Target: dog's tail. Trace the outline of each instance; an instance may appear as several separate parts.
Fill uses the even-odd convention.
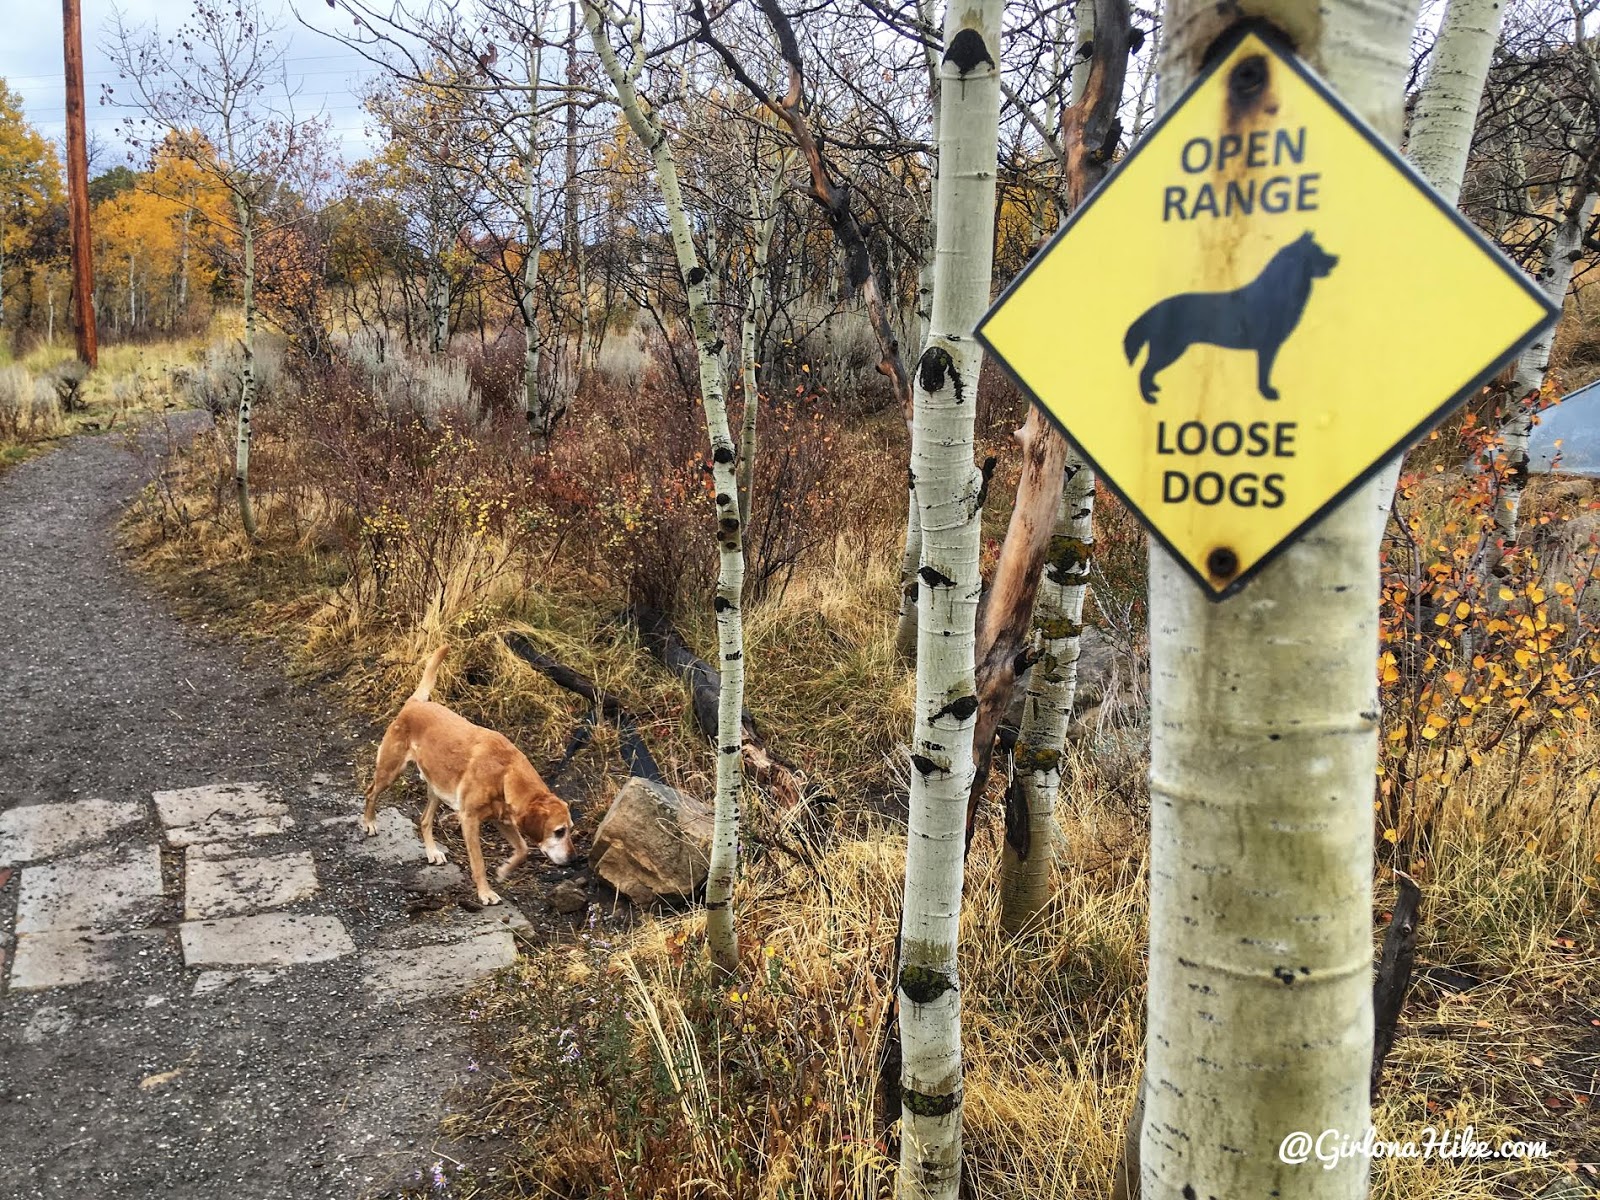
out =
[[[439,667],[448,650],[448,645],[441,645],[433,654],[426,663],[422,677],[417,687],[410,698],[419,701],[426,701],[430,699],[432,689],[436,681]]]
[[[1148,341],[1147,323],[1151,313],[1147,311],[1134,321],[1129,327],[1125,336],[1123,346],[1127,361],[1131,365]]]

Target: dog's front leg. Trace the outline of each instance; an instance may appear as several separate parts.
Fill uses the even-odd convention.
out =
[[[467,851],[471,874],[480,902],[486,905],[493,905],[501,902],[500,896],[488,886],[481,842],[481,821],[469,813],[464,802],[460,817],[460,824]]]
[[[429,798],[419,824],[419,830],[427,861],[433,865],[446,863],[446,856],[436,845],[434,839],[434,824],[441,800],[439,795],[430,785],[429,790]]]
[[[513,848],[513,854],[497,868],[496,875],[498,880],[505,881],[516,868],[526,861],[530,852],[528,844],[514,821],[497,821],[497,826],[507,841]]]

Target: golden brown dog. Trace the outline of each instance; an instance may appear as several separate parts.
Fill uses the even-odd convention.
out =
[[[546,786],[527,758],[500,733],[477,726],[429,697],[448,647],[441,647],[429,658],[419,685],[387,729],[379,749],[374,777],[366,796],[363,825],[368,835],[376,835],[377,799],[409,763],[414,763],[430,795],[420,823],[421,840],[430,864],[447,861],[433,840],[433,823],[441,800],[457,811],[479,900],[492,906],[501,899],[488,885],[480,840],[482,822],[493,821],[513,848],[513,855],[496,870],[501,882],[529,856],[529,839],[554,863],[565,864],[573,853],[569,807]]]

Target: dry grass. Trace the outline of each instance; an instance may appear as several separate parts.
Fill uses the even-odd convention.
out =
[[[697,914],[644,918],[626,935],[595,932],[535,950],[468,1002],[492,1081],[451,1121],[457,1133],[506,1137],[514,1147],[494,1175],[451,1182],[457,1196],[879,1197],[893,1172],[874,1120],[874,1089],[890,981],[903,849],[901,745],[910,722],[912,684],[892,663],[899,488],[883,487],[798,572],[785,593],[747,613],[749,704],[772,742],[842,802],[843,828],[819,844],[754,808],[738,905],[745,968],[733,985],[710,974]],[[1423,882],[1427,892],[1419,970],[1375,1123],[1385,1138],[1417,1137],[1425,1126],[1476,1124],[1480,1136],[1547,1139],[1554,1157],[1534,1163],[1382,1163],[1373,1194],[1386,1200],[1472,1200],[1529,1195],[1564,1169],[1593,1183],[1600,1142],[1592,1112],[1600,1060],[1600,966],[1594,793],[1600,736],[1586,729],[1558,770],[1486,764],[1448,802]],[[327,532],[337,513],[287,511],[289,492],[263,491],[267,542],[247,548],[226,506],[212,501],[216,467],[202,449],[174,463],[163,487],[192,512],[180,526],[153,491],[129,520],[128,541],[144,566],[197,609],[246,631],[273,630],[295,669],[329,680],[355,709],[380,718],[411,685],[425,645],[452,640],[441,691],[470,716],[506,730],[538,763],[556,757],[582,706],[503,649],[501,633],[513,628],[627,701],[662,764],[682,789],[709,795],[711,756],[689,722],[682,691],[612,619],[623,590],[590,556],[552,534],[540,555],[488,581],[449,583],[446,593],[471,599],[395,620],[357,602]],[[962,948],[967,1146],[973,1196],[1106,1196],[1142,1051],[1146,873],[1142,742],[1137,731],[1079,745],[1064,807],[1058,890],[1046,919],[1026,937],[1008,941],[997,930],[998,817],[989,810],[970,859]],[[1139,620],[1139,536],[1108,509],[1104,530],[1120,620]],[[885,456],[882,423],[839,431],[840,453]],[[713,645],[710,615],[690,608],[678,620],[693,645]],[[601,732],[597,752],[613,780],[622,773],[612,736]]]

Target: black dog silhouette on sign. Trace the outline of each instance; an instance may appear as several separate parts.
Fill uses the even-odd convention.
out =
[[[1148,403],[1156,403],[1156,375],[1176,362],[1190,346],[1203,343],[1231,349],[1254,350],[1258,358],[1257,386],[1263,398],[1276,401],[1280,395],[1269,381],[1275,357],[1301,321],[1315,279],[1328,276],[1339,260],[1323,250],[1309,231],[1279,251],[1254,280],[1233,292],[1180,294],[1158,302],[1131,324],[1124,338],[1124,349],[1130,366],[1144,347],[1150,347],[1138,380],[1141,394]]]

